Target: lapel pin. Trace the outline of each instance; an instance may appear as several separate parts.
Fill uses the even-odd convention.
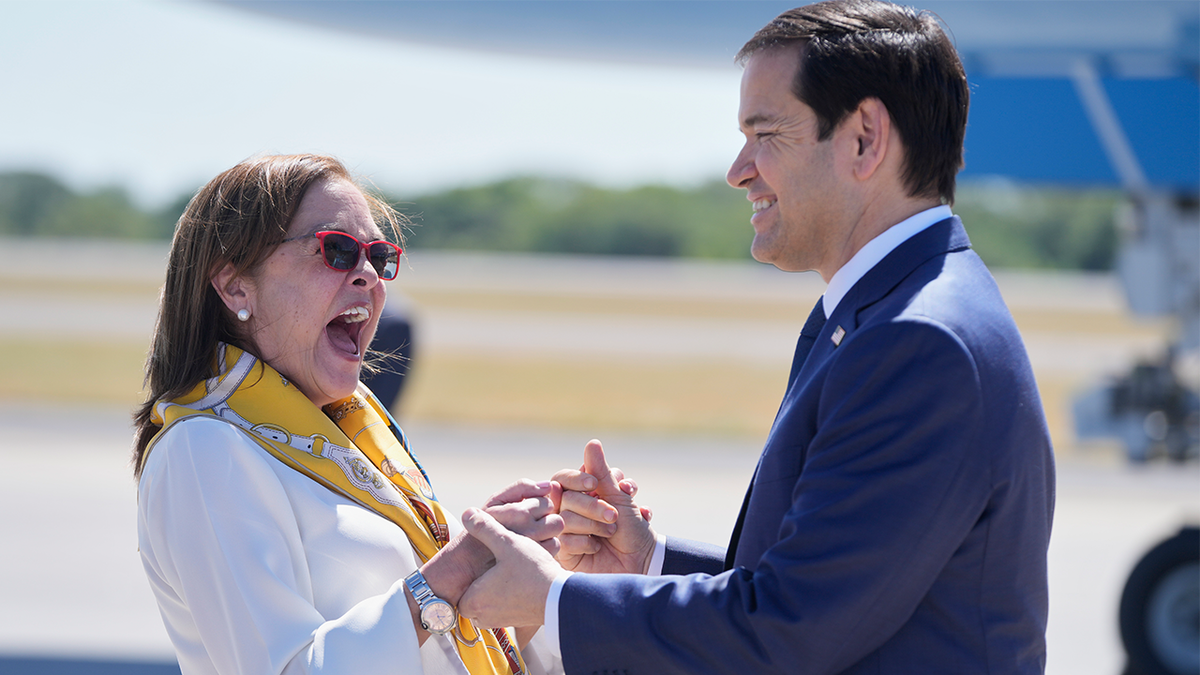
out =
[[[845,329],[839,325],[836,328],[831,336],[831,340],[835,346],[839,346],[844,337],[846,333]]]

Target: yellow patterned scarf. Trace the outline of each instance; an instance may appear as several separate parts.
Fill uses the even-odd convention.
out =
[[[221,345],[217,355],[218,375],[198,385],[188,394],[174,401],[158,401],[152,421],[163,426],[143,455],[142,463],[158,439],[177,421],[197,415],[213,415],[233,423],[277,459],[330,489],[378,513],[401,526],[423,563],[449,541],[446,513],[435,496],[426,473],[409,450],[406,437],[375,397],[361,384],[354,395],[325,407],[325,414],[276,371],[252,355],[230,345]],[[525,667],[511,634],[502,628],[479,632],[470,620],[460,617],[458,628],[449,634],[470,674],[524,675]]]

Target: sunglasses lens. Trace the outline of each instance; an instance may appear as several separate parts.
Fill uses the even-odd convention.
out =
[[[361,243],[352,236],[336,232],[320,232],[316,234],[321,242],[321,249],[327,266],[338,271],[350,271],[358,265]],[[394,280],[398,273],[400,249],[388,242],[378,241],[365,245],[368,261],[382,280]]]
[[[359,243],[352,237],[336,233],[330,233],[325,235],[322,241],[322,248],[326,262],[331,268],[342,271],[353,269],[358,260]]]
[[[368,254],[370,263],[374,268],[381,279],[386,280],[393,280],[397,277],[399,253],[395,247],[383,242],[375,242],[368,246]]]

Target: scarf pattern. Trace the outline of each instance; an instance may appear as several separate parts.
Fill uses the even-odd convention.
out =
[[[214,416],[240,429],[275,458],[326,487],[379,514],[403,529],[422,563],[428,560],[450,540],[446,512],[437,500],[427,473],[410,450],[406,436],[375,397],[361,383],[354,395],[318,410],[299,390],[268,365],[247,352],[222,343],[216,356],[217,375],[203,382],[182,398],[156,402],[152,421],[162,426],[142,457],[143,464],[158,439],[176,422],[199,415]],[[525,665],[507,629],[478,630],[470,620],[460,616],[456,630],[447,634],[471,675],[525,675]]]

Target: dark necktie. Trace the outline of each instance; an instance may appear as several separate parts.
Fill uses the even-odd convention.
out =
[[[788,382],[788,390],[798,374],[827,320],[823,306],[823,296],[818,301],[807,319],[801,331],[797,344]]]
[[[822,297],[816,304],[801,330],[789,376],[786,396],[812,348],[826,321]],[[725,562],[725,569],[732,569],[735,557],[737,545],[740,538],[757,473],[757,469],[747,490],[727,551]]]

